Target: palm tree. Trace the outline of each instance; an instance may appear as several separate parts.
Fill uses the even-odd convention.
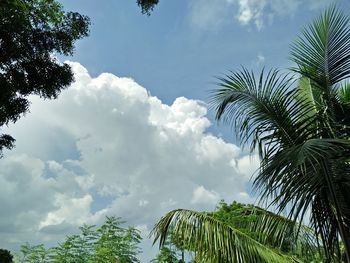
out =
[[[216,112],[216,119],[224,121],[232,125],[242,146],[250,146],[251,152],[259,151],[261,164],[253,183],[254,188],[260,196],[262,201],[266,201],[280,213],[284,213],[295,223],[310,213],[310,224],[320,240],[319,247],[324,249],[325,259],[329,261],[341,259],[341,246],[343,244],[348,263],[350,260],[350,85],[347,81],[350,75],[350,17],[332,6],[305,28],[291,47],[291,60],[296,63],[296,67],[292,68],[290,73],[282,73],[277,70],[263,71],[256,77],[254,73],[244,68],[219,79],[219,88],[213,91],[211,103]],[[193,212],[179,211],[171,212],[164,217],[179,225],[179,234],[189,235],[193,238],[203,238],[190,234],[194,231],[206,231],[206,235],[213,239],[209,245],[216,245],[215,250],[231,256],[223,247],[217,245],[221,242],[225,242],[237,249],[242,248],[238,256],[228,262],[259,262],[265,260],[241,260],[247,254],[260,247],[234,231],[220,228],[225,226]],[[166,227],[156,225],[156,231],[162,239]],[[256,254],[265,252],[255,250]],[[185,226],[180,232],[180,226]]]

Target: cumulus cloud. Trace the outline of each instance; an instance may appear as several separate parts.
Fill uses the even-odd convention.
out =
[[[202,186],[198,186],[193,192],[191,202],[193,204],[198,204],[213,205],[217,204],[220,199],[220,195],[216,192],[214,191],[210,191],[206,189]]]
[[[52,163],[43,161],[37,158],[18,153],[0,160],[0,205],[2,209],[2,215],[0,219],[0,246],[4,247],[15,248],[27,241],[46,242],[51,240],[57,242],[57,239],[61,239],[65,233],[72,231],[80,221],[76,221],[78,212],[68,207],[63,201],[74,202],[84,197],[85,193],[81,189],[76,181],[75,173],[69,170],[53,165]],[[60,225],[67,231],[62,233],[58,232],[45,234],[41,231],[44,226],[55,225],[61,224],[66,218],[65,224]],[[58,209],[61,211],[60,217],[52,217],[50,214]],[[48,217],[51,217],[51,222],[43,225],[43,220],[47,220]],[[64,214],[61,212],[65,212],[68,217],[63,219]],[[66,205],[66,211],[63,210]]]
[[[44,220],[40,222],[39,229],[47,226],[63,224],[61,223],[65,222],[70,223],[74,225],[80,225],[85,223],[89,220],[90,216],[90,207],[93,200],[91,195],[87,194],[80,198],[73,198],[68,196],[64,194],[57,194],[55,198],[54,204],[57,210],[49,212]]]
[[[275,17],[292,16],[302,10],[313,10],[323,8],[334,0],[191,0],[189,5],[190,9],[190,16],[192,24],[197,27],[203,29],[213,29],[235,20],[241,25],[244,26],[254,25],[259,31],[267,24],[271,23]]]
[[[254,155],[250,156],[246,155],[238,159],[237,163],[237,167],[240,173],[248,177],[250,177],[258,170],[259,166],[259,159],[258,155]]]
[[[261,29],[263,25],[263,12],[267,2],[266,0],[238,0],[238,13],[236,17],[240,24],[244,25],[248,25],[252,22],[255,24],[258,29]]]
[[[82,223],[98,224],[108,215],[121,216],[130,224],[149,230],[162,215],[172,209],[181,208],[211,210],[220,199],[250,202],[247,190],[251,167],[238,147],[206,132],[211,123],[206,116],[208,110],[202,102],[181,97],[176,99],[171,105],[166,105],[130,78],[121,78],[107,72],[93,79],[84,67],[78,63],[70,63],[75,73],[75,83],[61,94],[56,101],[43,101],[33,96],[30,114],[20,120],[7,131],[17,139],[17,148],[0,161],[0,205],[6,213],[0,219],[0,246],[14,248],[26,241],[37,243],[51,242],[53,244]],[[150,248],[145,246],[143,251],[147,252]]]

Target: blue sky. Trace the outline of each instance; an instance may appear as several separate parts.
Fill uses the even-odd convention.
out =
[[[235,18],[237,9],[235,4],[230,5],[225,4],[226,0],[198,1],[161,1],[151,16],[142,16],[138,7],[131,1],[126,0],[101,2],[95,1],[77,0],[75,1],[62,1],[67,10],[77,10],[91,17],[92,21],[91,33],[90,37],[78,43],[76,52],[72,59],[78,61],[89,69],[90,73],[95,76],[103,72],[110,72],[120,76],[130,76],[156,96],[166,103],[171,103],[176,97],[183,96],[190,98],[205,100],[208,95],[207,91],[215,87],[210,83],[215,81],[214,76],[238,68],[241,64],[255,69],[259,54],[266,59],[263,64],[267,66],[283,67],[288,65],[288,46],[304,23],[319,11],[307,10],[283,15],[274,14],[273,22],[265,21],[262,29],[258,30],[252,21],[243,27]],[[214,10],[211,19],[201,18],[194,6],[208,4],[222,5],[225,10]]]
[[[75,10],[92,17],[91,36],[78,43],[75,55],[71,59],[79,62],[87,68],[93,77],[103,72],[110,72],[119,76],[131,77],[165,103],[170,104],[179,96],[208,101],[209,91],[215,87],[216,76],[220,76],[243,66],[255,70],[260,70],[263,66],[267,68],[285,68],[291,65],[288,59],[289,53],[289,46],[303,27],[325,7],[336,2],[345,9],[350,7],[347,1],[321,0],[247,0],[194,0],[160,1],[151,16],[141,15],[140,10],[133,0],[110,0],[101,2],[92,0],[60,0],[67,10]],[[235,139],[228,127],[222,126],[212,126],[209,131],[219,134],[223,134],[225,138],[231,140]],[[239,21],[243,11],[239,8],[245,8],[253,13],[245,22]]]
[[[0,163],[0,206],[7,208],[8,214],[0,218],[0,246],[14,250],[26,241],[54,245],[73,232],[83,223],[100,224],[106,215],[120,216],[141,230],[146,240],[142,243],[143,254],[139,256],[142,262],[148,262],[156,252],[147,238],[148,232],[159,218],[168,211],[179,207],[200,210],[212,210],[221,198],[227,201],[254,202],[256,198],[250,195],[250,177],[259,164],[256,156],[249,157],[236,142],[233,133],[224,125],[217,126],[206,104],[210,90],[215,88],[215,77],[237,69],[242,65],[255,71],[264,67],[286,68],[290,66],[288,47],[302,27],[331,3],[337,3],[345,10],[349,10],[350,2],[326,0],[162,0],[149,17],[141,14],[135,0],[60,0],[67,10],[77,11],[91,17],[91,36],[78,42],[73,57],[59,57],[62,61],[69,60],[75,74],[75,82],[54,101],[44,101],[31,96],[31,111],[7,131],[17,139],[15,150],[6,152]]]

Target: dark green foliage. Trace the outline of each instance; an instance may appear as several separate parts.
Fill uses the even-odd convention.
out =
[[[156,5],[158,4],[159,0],[137,0],[137,4],[141,7],[142,13],[145,14],[150,15],[150,14],[153,10]]]
[[[137,245],[141,242],[141,237],[139,231],[132,227],[126,228],[122,227],[123,221],[115,217],[107,217],[105,223],[98,229],[94,226],[83,225],[80,229],[80,234],[67,236],[64,241],[57,246],[46,250],[43,245],[33,245],[26,244],[21,246],[21,254],[19,257],[19,263],[113,263],[117,262],[126,263],[139,262],[136,256],[140,251]]]
[[[72,12],[64,12],[62,6],[55,0],[0,0],[0,128],[12,122],[16,122],[21,116],[29,110],[29,102],[26,98],[30,95],[38,95],[45,99],[55,99],[62,90],[73,82],[73,74],[69,65],[60,63],[54,56],[58,54],[69,55],[73,54],[75,41],[88,35],[89,25],[88,17]],[[11,149],[14,144],[14,140],[10,135],[2,134],[0,138],[0,156],[4,148]]]
[[[13,257],[9,250],[4,249],[0,249],[0,263],[12,263],[13,261]]]

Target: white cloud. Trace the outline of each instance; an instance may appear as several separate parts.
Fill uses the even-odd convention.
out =
[[[245,194],[249,177],[238,147],[210,134],[205,133],[210,124],[206,116],[207,110],[203,103],[181,97],[176,99],[171,105],[164,104],[158,99],[149,95],[147,91],[130,78],[122,78],[106,73],[92,79],[85,68],[77,63],[71,63],[77,81],[54,101],[45,101],[32,97],[31,113],[10,128],[9,132],[17,139],[17,148],[0,161],[0,206],[9,213],[0,219],[0,247],[15,247],[26,241],[40,243],[49,240],[52,244],[84,222],[96,224],[102,221],[105,215],[114,215],[123,217],[129,224],[143,226],[142,229],[151,229],[156,221],[167,211],[177,208],[202,209],[212,209],[219,199],[243,201],[250,201]]]
[[[191,202],[193,204],[198,204],[213,205],[217,204],[220,199],[220,195],[216,192],[212,190],[210,191],[204,188],[204,186],[198,186],[193,192]]]
[[[54,204],[57,210],[48,213],[44,221],[41,221],[39,225],[39,229],[48,226],[53,225],[57,225],[61,224],[65,222],[75,225],[81,225],[90,221],[90,207],[93,200],[91,196],[87,194],[80,198],[72,198],[64,194],[57,194],[55,200]]]
[[[55,242],[63,237],[65,233],[72,231],[71,225],[78,223],[73,217],[77,215],[77,211],[73,209],[74,214],[67,213],[66,215],[62,213],[64,209],[63,205],[68,205],[62,200],[74,202],[83,197],[84,193],[75,180],[75,174],[71,171],[53,162],[45,162],[37,158],[18,153],[8,156],[0,161],[0,205],[3,210],[3,213],[0,219],[0,246],[4,247],[15,248],[27,241],[34,242],[46,242],[52,240]],[[42,222],[57,209],[62,211],[60,215],[63,219],[59,222],[60,217],[52,221],[51,226],[56,225],[66,220],[65,226],[61,225],[66,232],[60,233],[43,233],[46,231]],[[79,215],[81,219],[83,215]]]
[[[267,2],[266,0],[238,0],[238,7],[239,5],[238,13],[236,17],[240,24],[245,25],[247,25],[253,22],[259,30],[263,27],[263,12]]]
[[[189,5],[190,9],[190,16],[192,24],[198,28],[203,29],[215,29],[234,20],[235,19],[240,25],[245,26],[254,25],[259,31],[267,24],[271,23],[275,17],[293,17],[297,12],[301,12],[303,10],[313,10],[323,8],[335,0],[191,0]]]
[[[230,162],[233,157],[237,157],[240,152],[240,148],[235,145],[226,143],[220,138],[210,135],[202,137],[200,142],[196,145],[197,159],[202,162],[216,163],[219,161]]]
[[[237,164],[237,168],[240,173],[246,175],[244,176],[250,177],[258,170],[259,166],[259,156],[257,155],[247,156],[247,155],[238,159]]]

